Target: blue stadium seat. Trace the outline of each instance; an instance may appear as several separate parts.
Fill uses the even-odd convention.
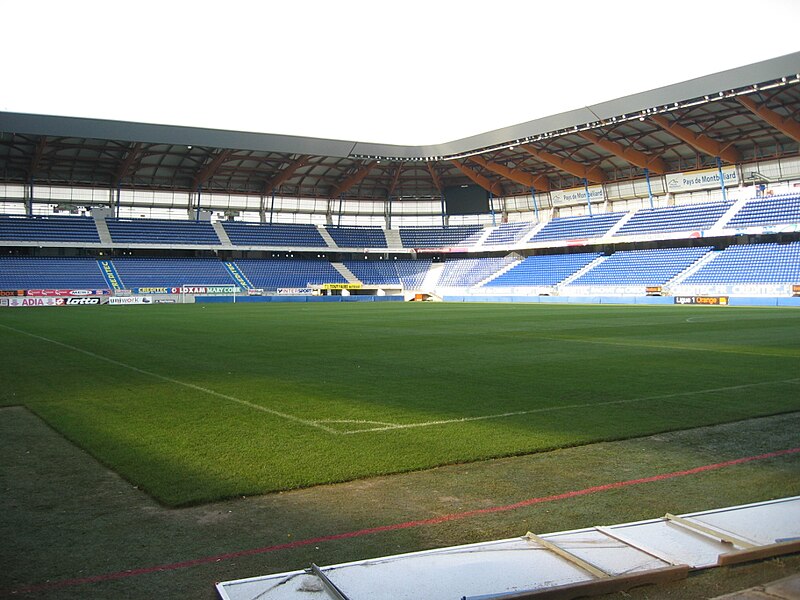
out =
[[[2,215],[0,219],[0,240],[9,241],[56,242],[85,242],[96,243],[100,242],[94,219],[87,217],[62,217],[58,216],[34,217]]]
[[[379,227],[340,227],[326,226],[326,230],[331,236],[340,248],[387,248],[387,243],[383,229]]]
[[[703,230],[709,229],[722,217],[725,212],[733,206],[733,202],[715,202],[678,206],[672,206],[638,210],[615,234],[615,236],[625,236],[658,233]]]
[[[800,282],[800,241],[786,244],[770,243],[735,245],[717,253],[717,256],[680,283],[687,284],[795,284]]]
[[[697,248],[679,248],[651,249],[616,252],[605,260],[571,282],[570,285],[663,285],[684,271],[710,251],[711,247],[699,247]]]
[[[113,243],[130,244],[190,245],[200,245],[209,246],[220,245],[220,241],[211,223],[207,221],[190,221],[147,219],[121,219],[111,218],[106,220]]]
[[[327,247],[327,244],[320,234],[315,225],[307,224],[262,224],[228,221],[224,221],[223,226],[232,244],[242,246],[293,247]]]
[[[530,256],[510,270],[485,284],[484,287],[512,287],[535,286],[554,286],[578,271],[600,256],[600,253],[577,253],[571,254]]]
[[[623,217],[625,213],[603,213],[592,216],[563,217],[552,219],[528,241],[533,242],[538,242],[562,240],[600,238],[608,231]]]
[[[108,286],[101,272],[96,259],[90,257],[70,258],[55,257],[51,258],[0,256],[0,289],[9,290],[36,289],[106,289]]]
[[[438,227],[400,227],[399,232],[404,248],[432,248],[455,247],[467,247],[476,243],[482,233],[483,227],[479,225],[468,225],[464,226]]]

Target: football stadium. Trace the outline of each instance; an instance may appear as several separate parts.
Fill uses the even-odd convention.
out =
[[[136,598],[311,599],[712,598],[756,587],[767,598],[796,598],[800,566],[800,102],[800,53],[793,53],[436,145],[400,145],[83,117],[0,111],[0,391],[1,510],[0,596],[20,598]]]

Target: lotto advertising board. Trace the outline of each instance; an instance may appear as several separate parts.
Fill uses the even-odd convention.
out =
[[[62,306],[98,306],[107,302],[109,298],[103,297],[88,297],[16,297],[8,298],[8,307],[39,307]]]

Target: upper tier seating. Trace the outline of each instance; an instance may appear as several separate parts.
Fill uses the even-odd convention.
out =
[[[360,261],[354,260],[344,261],[344,265],[365,285],[401,285],[406,289],[419,289],[431,264],[431,260],[419,260],[401,259],[399,260]]]
[[[736,284],[740,283],[793,284],[800,282],[800,241],[786,244],[768,243],[731,246],[717,254],[715,258],[704,265],[680,283],[685,284]]]
[[[327,247],[327,244],[320,234],[315,225],[309,224],[262,224],[228,221],[224,221],[223,226],[233,245],[250,246],[287,247],[291,248],[300,247]]]
[[[521,240],[525,235],[529,231],[534,227],[534,224],[529,222],[520,222],[516,223],[506,223],[502,224],[494,230],[492,232],[483,243],[483,245],[510,245]]]
[[[463,226],[435,227],[400,227],[399,232],[404,248],[437,248],[458,246],[465,247],[472,245],[479,239],[483,229],[481,225],[467,225]]]
[[[581,269],[600,256],[600,253],[579,253],[577,254],[545,255],[528,257],[510,270],[485,284],[486,287],[552,286],[556,285]]]
[[[682,248],[651,249],[616,252],[605,260],[571,282],[570,285],[660,285],[666,283],[688,268],[708,252],[710,247]]]
[[[439,280],[438,287],[467,287],[476,285],[515,260],[511,256],[506,256],[504,257],[482,258],[452,259],[445,262],[443,271]]]
[[[3,215],[0,219],[0,240],[7,241],[56,242],[86,242],[99,243],[100,241],[94,220],[88,217],[63,217],[57,216],[37,217],[27,217]]]
[[[328,283],[347,283],[346,279],[326,260],[308,259],[267,259],[263,260],[251,259],[237,259],[236,264],[248,279],[254,287],[270,290],[275,290],[279,288],[304,288],[310,285],[320,285]]]
[[[130,289],[142,287],[179,287],[183,285],[231,285],[236,283],[232,278],[227,270],[219,259],[209,258],[146,258],[118,257],[113,259],[113,263],[125,288]]]
[[[56,257],[51,258],[0,256],[0,289],[8,290],[37,289],[107,289],[108,286],[101,272],[96,259],[89,257],[70,258]]]
[[[786,195],[761,198],[748,201],[727,224],[725,228],[735,228],[755,226],[764,226],[794,223],[800,223],[800,195]]]
[[[604,213],[591,216],[559,217],[551,220],[528,241],[533,242],[542,242],[546,241],[580,239],[600,238],[608,231],[623,217],[625,213]]]
[[[211,223],[207,221],[189,221],[154,219],[122,219],[110,218],[106,220],[113,243],[134,244],[189,245],[201,245],[206,246],[220,245],[219,239]]]
[[[638,210],[616,233],[615,236],[624,236],[685,231],[706,230],[711,228],[733,204],[733,202],[715,202],[680,206],[672,206]]]
[[[387,248],[387,242],[382,228],[378,227],[340,227],[326,226],[326,230],[331,236],[340,248]]]

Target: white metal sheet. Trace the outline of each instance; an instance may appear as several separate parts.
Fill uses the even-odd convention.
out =
[[[594,580],[594,576],[566,559],[525,538],[515,538],[354,562],[326,567],[321,571],[351,600],[441,600],[542,589]],[[693,568],[704,568],[717,565],[718,555],[738,549],[733,545],[660,518],[605,528],[625,541],[616,540],[593,528],[547,534],[540,537],[613,576],[644,572],[673,564],[686,564]],[[689,514],[681,516],[762,545],[800,537],[800,496],[767,502]],[[220,583],[217,588],[223,600],[334,600],[319,578],[304,571],[286,573]]]

